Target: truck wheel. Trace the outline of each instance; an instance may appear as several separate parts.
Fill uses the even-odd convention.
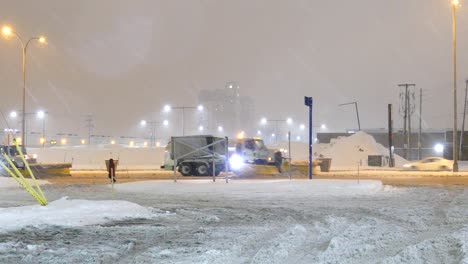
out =
[[[225,169],[224,165],[220,165],[222,166],[217,166],[215,172],[215,176],[219,176],[221,172],[223,172]],[[212,175],[212,170],[211,173]]]
[[[182,164],[181,164],[179,168],[180,173],[184,176],[188,176],[192,175],[192,166],[190,164],[186,163]]]
[[[209,171],[208,166],[205,164],[198,164],[196,168],[197,175],[200,176],[207,176]]]

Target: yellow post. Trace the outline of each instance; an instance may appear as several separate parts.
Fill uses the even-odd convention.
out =
[[[46,205],[48,203],[46,198],[41,189],[35,178],[35,177],[30,168],[28,163],[24,157],[24,156],[16,140],[14,140],[16,148],[22,159],[24,164],[28,171],[36,187],[39,191],[39,193]]]
[[[0,161],[0,164],[3,169],[8,172],[9,175],[16,181],[35,199],[42,205],[45,205],[43,201],[38,196],[34,189],[30,188],[29,188],[13,173],[4,163]]]

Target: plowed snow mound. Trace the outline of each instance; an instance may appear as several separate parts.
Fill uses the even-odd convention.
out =
[[[380,144],[376,142],[373,136],[361,131],[348,137],[340,137],[336,139],[332,139],[329,144],[313,144],[313,159],[324,158],[332,158],[332,169],[356,169],[361,160],[362,162],[362,166],[367,166],[368,155],[383,155],[385,160],[389,155],[389,150]],[[294,143],[291,147],[291,152],[293,161],[308,160],[308,144],[304,143]],[[396,166],[401,166],[408,161],[398,155],[394,155]],[[283,145],[277,147],[286,148]]]
[[[46,206],[35,205],[31,206],[14,207],[6,208],[0,208],[0,232],[16,230],[29,226],[39,227],[46,225],[54,225],[71,227],[72,226],[80,226],[100,224],[104,223],[110,220],[117,220],[131,218],[147,218],[153,215],[150,210],[137,204],[126,201],[118,201],[114,200],[102,201],[76,200],[70,200],[66,197],[52,202]]]

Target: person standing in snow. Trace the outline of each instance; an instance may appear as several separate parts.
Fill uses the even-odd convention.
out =
[[[116,182],[115,175],[115,164],[113,159],[111,157],[109,160],[109,168],[108,175],[109,179],[115,183]]]

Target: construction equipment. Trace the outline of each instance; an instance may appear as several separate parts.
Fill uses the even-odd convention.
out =
[[[265,146],[264,141],[260,138],[253,137],[255,138],[243,138],[237,139],[234,147],[230,149],[232,153],[231,155],[235,153],[236,154],[241,156],[244,162],[249,164],[264,165],[269,165],[276,166],[281,171],[282,157],[281,150],[269,149]]]
[[[226,165],[227,145],[228,138],[222,138],[209,135],[195,135],[189,136],[172,137],[166,148],[164,162],[163,166],[161,168],[174,171],[174,165],[183,176],[200,176],[219,175],[221,171],[225,170]]]
[[[0,145],[0,152],[5,153],[11,160],[13,165],[17,168],[24,169],[25,165],[20,155],[15,146]],[[8,164],[3,156],[0,156],[0,160],[6,164]],[[25,158],[29,161],[30,159],[26,154]],[[22,153],[26,153],[25,149],[23,147]],[[34,161],[31,163],[34,163],[35,159],[31,160]]]

